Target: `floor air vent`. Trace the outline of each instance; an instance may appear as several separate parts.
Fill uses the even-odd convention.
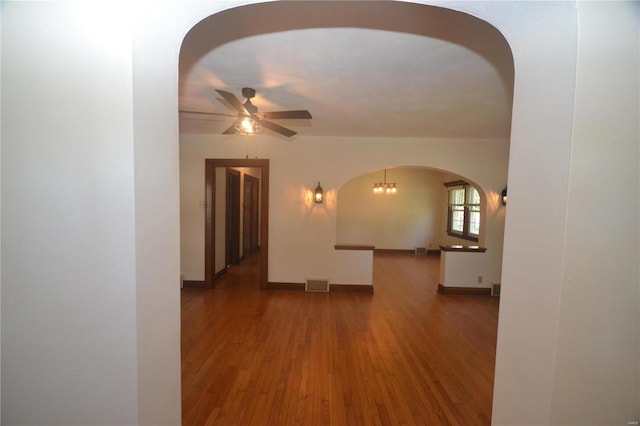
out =
[[[491,288],[491,296],[494,296],[499,297],[500,295],[501,288],[501,284],[499,283],[492,283]]]
[[[305,285],[305,291],[310,292],[329,292],[329,281],[325,279],[307,279]]]

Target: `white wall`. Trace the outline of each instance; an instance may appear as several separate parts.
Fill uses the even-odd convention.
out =
[[[578,66],[568,194],[567,219],[561,287],[559,323],[551,405],[551,424],[622,424],[640,420],[640,395],[638,391],[638,363],[640,359],[638,324],[640,320],[638,299],[640,270],[638,266],[640,223],[638,162],[640,158],[640,113],[639,18],[640,4],[586,2],[578,4]]]
[[[130,20],[120,19],[117,7],[94,8],[58,3],[14,3],[2,4],[2,364],[2,424],[101,424],[128,425],[138,423],[134,180],[132,94],[132,48]],[[117,29],[109,23],[111,18],[119,22]]]
[[[608,186],[621,174],[629,176],[627,191],[638,194],[637,62],[638,58],[637,14],[630,11],[631,3],[598,4],[598,20],[578,18],[575,4],[564,2],[543,4],[531,2],[504,21],[492,19],[509,41],[514,54],[516,79],[509,173],[509,201],[507,210],[493,413],[493,424],[621,424],[638,419],[638,304],[637,231],[621,235],[620,228],[637,229],[638,217],[637,204],[613,222],[618,214],[604,215],[601,210],[612,212],[621,199],[608,192],[618,190]],[[633,253],[633,262],[622,263],[611,260],[620,253],[610,249],[600,257],[591,256],[592,250],[626,247]],[[600,385],[614,378],[608,374],[618,370],[617,362],[629,367],[625,378],[614,387]],[[616,48],[615,59],[602,56],[602,46],[583,36],[587,34]],[[578,51],[581,55],[602,57],[601,67],[597,63],[578,59]],[[620,130],[628,132],[629,142],[620,142],[616,136]],[[601,131],[611,135],[605,149]],[[613,334],[619,342],[626,340],[624,347],[609,339]],[[596,324],[591,318],[607,318],[604,323]],[[608,288],[595,291],[595,281]],[[627,121],[612,113],[624,111]],[[620,19],[624,12],[637,21],[629,23],[632,18]],[[598,131],[587,136],[582,130]],[[594,115],[583,113],[592,109],[598,113]],[[614,306],[612,300],[621,301],[622,305]],[[632,162],[618,160],[634,158]],[[560,392],[569,389],[580,392]],[[578,26],[582,35],[578,40]]]
[[[134,152],[135,166],[134,171],[136,227],[136,324],[138,375],[138,425],[179,425],[181,418],[180,343],[180,259],[179,162],[177,108],[177,66],[180,43],[189,27],[194,23],[190,17],[197,13],[197,7],[183,8],[175,4],[161,3],[145,6],[145,2],[134,2],[129,7],[134,20],[133,45],[133,76]],[[121,16],[111,22],[120,22]]]
[[[199,19],[223,7],[220,2],[153,3],[153,13],[139,5],[112,5],[92,16],[79,3],[2,3],[2,216],[2,417],[5,424],[176,424],[180,422],[179,308],[178,169],[177,138],[177,54],[183,35]],[[431,2],[471,13],[498,27],[512,47],[516,70],[509,175],[509,186],[493,414],[493,424],[566,424],[563,413],[585,415],[597,410],[597,417],[569,421],[583,424],[604,419],[611,425],[636,419],[640,391],[638,345],[638,206],[632,203],[626,213],[613,212],[591,202],[583,188],[600,188],[598,200],[621,201],[611,184],[628,175],[624,191],[638,195],[637,3],[580,4],[579,16],[574,2]],[[305,246],[308,241],[329,247],[325,232],[335,226],[331,208],[305,210],[300,194],[320,180],[329,192],[352,177],[386,165],[384,146],[373,141],[372,158],[363,165],[351,158],[334,161],[335,175],[323,176],[328,161],[319,143],[308,147],[321,158],[319,165],[291,171],[301,179],[289,184],[290,161],[300,146],[284,152],[273,143],[272,176],[283,189],[273,197],[274,203],[308,212],[291,225],[281,217],[272,221],[270,236],[290,226],[309,235],[296,239],[295,246]],[[285,270],[287,259],[275,257],[269,271],[277,276],[299,278],[299,269]],[[218,142],[211,156],[243,158],[244,153]],[[273,253],[291,253],[290,243],[272,237]],[[426,148],[424,143],[393,160],[397,164],[410,164],[407,157]],[[461,169],[455,162],[440,158],[446,170]],[[622,246],[627,247],[620,260],[608,254]],[[619,365],[629,369],[614,388],[611,381],[619,378]],[[134,15],[133,45],[126,17]],[[590,174],[596,167],[606,189]],[[608,138],[607,151],[601,152],[603,133]],[[579,229],[590,229],[588,245]],[[354,140],[347,140],[347,151],[355,151]],[[306,257],[300,269],[313,270]],[[110,10],[116,12],[112,20],[104,18]],[[606,41],[611,53],[596,43]],[[502,189],[496,181],[485,186]],[[608,284],[606,294],[597,284]],[[117,20],[118,26],[101,26]]]
[[[492,283],[500,283],[500,277],[495,275],[486,259],[488,253],[484,252],[466,252],[444,251],[441,253],[440,270],[440,279],[439,283],[446,287],[483,288],[490,288]]]
[[[416,247],[438,247],[442,233],[442,215],[446,213],[446,204],[442,204],[442,193],[447,191],[443,185],[443,173],[424,168],[393,167],[387,170],[387,182],[397,183],[399,190],[397,194],[373,194],[372,187],[375,182],[381,182],[385,179],[383,170],[368,173],[354,178],[341,187],[338,193],[336,232],[336,241],[342,243],[370,244],[379,249],[408,249],[412,250]]]

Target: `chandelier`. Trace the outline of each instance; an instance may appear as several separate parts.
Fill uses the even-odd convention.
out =
[[[380,182],[374,183],[373,188],[373,194],[397,194],[398,188],[396,183],[387,182],[387,176],[386,178],[387,171],[385,167],[384,172],[384,181]]]

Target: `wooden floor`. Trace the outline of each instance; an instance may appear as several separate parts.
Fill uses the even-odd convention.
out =
[[[183,425],[485,425],[490,424],[499,299],[486,296],[441,295],[436,293],[439,258],[412,255],[376,254],[374,261],[374,295],[342,292],[314,293],[281,290],[258,291],[256,258],[248,260],[218,281],[215,289],[183,289],[182,294],[182,395]]]

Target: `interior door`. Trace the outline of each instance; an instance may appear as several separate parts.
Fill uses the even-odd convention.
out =
[[[259,237],[258,233],[259,213],[259,179],[246,174],[244,176],[244,191],[243,198],[244,202],[243,213],[243,257],[248,256],[257,250]]]
[[[239,264],[240,260],[240,172],[233,169],[227,168],[226,173],[226,238],[226,266]]]

